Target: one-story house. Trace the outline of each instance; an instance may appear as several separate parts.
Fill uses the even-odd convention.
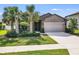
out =
[[[67,27],[69,24],[69,19],[71,19],[71,18],[77,21],[78,24],[77,27],[79,30],[79,12],[78,12],[71,14],[65,17],[67,20]]]
[[[64,32],[65,30],[66,23],[66,19],[56,14],[47,13],[45,14],[40,16],[40,18],[38,22],[34,22],[34,25],[33,23],[34,29],[35,31],[39,31],[40,33],[40,31],[49,32]],[[8,30],[12,28],[10,27],[12,26],[6,25],[5,29],[9,29]]]
[[[45,14],[41,16],[40,15],[40,19],[38,23],[34,23],[35,27],[36,32],[37,31],[40,31],[42,29],[46,32],[61,32],[65,31],[66,21],[65,22],[66,19],[56,14],[46,13],[48,14]]]

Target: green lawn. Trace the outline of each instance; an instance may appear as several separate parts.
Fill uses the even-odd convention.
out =
[[[56,44],[58,43],[46,35],[42,35],[44,36],[32,37],[24,37],[12,38],[0,38],[0,46],[15,46],[28,45],[36,45],[49,44]]]
[[[79,33],[79,29],[78,29],[73,32],[75,33]]]
[[[79,29],[78,29],[74,31],[74,34],[79,36]]]
[[[56,49],[52,50],[43,50],[31,51],[18,52],[6,53],[0,53],[0,55],[69,55],[69,53],[67,49]]]
[[[0,36],[7,34],[7,30],[0,30]]]

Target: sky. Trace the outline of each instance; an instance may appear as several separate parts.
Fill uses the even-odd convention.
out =
[[[39,12],[41,16],[42,15],[47,13],[56,14],[57,14],[63,17],[68,16],[66,15],[72,14],[76,12],[79,12],[79,4],[35,4],[35,11]],[[0,20],[2,17],[2,15],[4,11],[5,6],[6,7],[12,6],[16,6],[20,9],[18,10],[22,10],[24,13],[26,10],[26,6],[29,6],[26,4],[0,4]]]

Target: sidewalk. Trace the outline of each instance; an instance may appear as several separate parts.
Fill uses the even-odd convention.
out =
[[[5,47],[0,47],[0,53],[15,52],[28,51],[30,51],[40,50],[44,50],[57,49],[66,49],[66,48],[59,44],[48,44],[46,45],[33,45],[21,46],[17,46]]]

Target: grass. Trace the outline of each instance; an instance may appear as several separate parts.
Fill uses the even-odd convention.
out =
[[[52,50],[43,50],[31,51],[18,52],[6,53],[0,53],[0,55],[69,55],[69,53],[67,49],[56,49]]]
[[[7,30],[0,30],[0,36],[7,34]]]
[[[75,29],[77,30],[74,30],[74,34],[79,36],[79,29]]]
[[[12,38],[0,38],[0,46],[16,46],[29,45],[37,45],[50,44],[57,44],[57,42],[52,39],[46,35],[47,36],[42,35],[44,36],[32,37],[24,37]]]
[[[79,33],[79,29],[78,29],[73,32],[75,33]]]

